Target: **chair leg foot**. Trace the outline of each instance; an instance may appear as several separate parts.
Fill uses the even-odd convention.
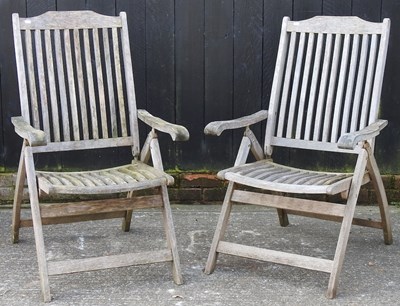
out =
[[[326,298],[330,299],[334,299],[336,296],[336,290],[337,292],[336,288],[332,288],[332,289],[329,288],[326,293],[326,295],[325,293]]]
[[[172,271],[173,279],[175,284],[179,285],[183,284],[183,280],[181,271],[180,262],[177,245],[176,239],[171,210],[168,194],[167,188],[164,184],[161,187],[161,193],[163,200],[164,205],[163,206],[163,219],[164,227],[166,235],[168,247],[171,251],[172,255]]]
[[[210,274],[214,271],[216,264],[218,254],[217,249],[219,242],[223,237],[225,233],[227,226],[230,214],[232,208],[232,204],[231,199],[234,188],[234,183],[230,182],[224,200],[219,218],[212,243],[204,271],[205,274]]]
[[[285,227],[287,227],[289,225],[289,221],[287,212],[283,209],[277,209],[277,211],[279,219],[280,226]]]
[[[130,230],[132,216],[133,212],[132,210],[129,210],[125,212],[125,216],[122,223],[122,230],[125,232],[129,232]]]

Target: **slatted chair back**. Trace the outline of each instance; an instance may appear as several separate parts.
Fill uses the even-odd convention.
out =
[[[383,75],[389,36],[390,21],[386,19],[381,23],[368,22],[355,17],[340,17],[342,22],[337,22],[337,17],[316,17],[303,21],[292,21],[286,16],[283,21],[269,109],[266,133],[265,149],[266,155],[271,155],[273,146],[280,146],[331,151],[343,151],[337,148],[337,140],[345,133],[360,130],[376,120],[378,115]]]
[[[138,125],[133,76],[127,26],[126,14],[122,12],[118,17],[100,15],[93,12],[49,12],[33,18],[19,18],[17,14],[13,15],[15,47],[21,103],[21,109],[23,118],[34,127],[43,130],[46,134],[48,145],[45,150],[65,150],[119,146],[133,146],[133,156],[139,156]]]

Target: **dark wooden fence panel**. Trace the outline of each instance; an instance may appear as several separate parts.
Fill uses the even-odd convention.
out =
[[[0,56],[1,96],[2,103],[1,114],[3,141],[0,145],[2,151],[0,164],[7,170],[9,167],[16,169],[21,147],[22,141],[16,137],[10,119],[12,115],[20,114],[19,100],[19,96],[17,84],[16,66],[15,62],[14,53],[11,17],[12,13],[17,12],[26,17],[26,4],[25,0],[3,1],[0,1],[0,12],[1,16],[0,21],[0,41]]]
[[[387,173],[399,173],[400,165],[399,166],[400,156],[400,88],[399,84],[400,76],[400,25],[400,1],[396,0],[384,0],[382,3],[382,17],[387,17],[391,19],[391,30],[387,60],[386,71],[383,87],[382,96],[381,116],[389,121],[388,126],[377,140],[378,156],[378,160],[384,167],[383,171]]]
[[[343,16],[347,15],[351,15],[352,0],[324,0],[323,2],[322,11],[323,15],[327,15],[338,16],[342,15]]]
[[[235,118],[251,114],[261,109],[262,105],[262,82],[263,26],[263,0],[253,0],[251,5],[245,0],[235,0],[234,17],[234,47],[233,62],[234,68],[233,91],[233,115]],[[243,133],[242,129],[233,133],[233,152],[236,153],[240,144]],[[251,128],[259,140],[261,137],[261,125],[258,125]]]
[[[232,105],[233,97],[233,45],[233,12],[234,4],[233,0],[219,1],[209,0],[205,0],[205,72],[205,122],[216,120],[232,119],[233,115]],[[227,164],[232,164],[233,160],[232,145],[232,132],[226,131],[219,137],[206,136],[205,139],[207,167],[218,168]],[[219,156],[222,158],[215,158]]]
[[[205,149],[203,128],[205,123],[204,116],[204,97],[205,93],[204,80],[204,2],[196,0],[176,0],[175,9],[175,47],[176,75],[176,120],[188,128],[190,135],[190,141],[176,144],[176,158],[181,161],[185,161],[185,167],[194,169],[205,162]]]
[[[323,0],[293,0],[293,19],[296,20],[300,20],[310,18],[316,15],[322,15]]]
[[[57,10],[63,11],[68,10],[82,10],[86,9],[86,1],[84,0],[57,0]]]
[[[382,0],[353,0],[352,9],[352,15],[355,15],[366,20],[374,22],[377,22],[381,20],[381,10]]]
[[[159,135],[163,156],[167,168],[198,169],[218,169],[232,164],[241,139],[241,132],[226,131],[220,137],[204,136],[203,131],[204,125],[213,120],[229,119],[251,113],[268,107],[282,17],[287,16],[299,20],[318,15],[355,15],[370,21],[379,21],[386,17],[391,18],[392,23],[388,59],[382,99],[381,116],[389,120],[389,125],[378,139],[377,146],[378,161],[383,164],[384,172],[395,173],[400,172],[400,141],[393,141],[400,138],[400,86],[398,86],[400,74],[399,44],[400,30],[400,5],[398,0],[282,0],[278,1],[262,0],[227,0],[223,1],[207,0],[200,1],[196,0],[0,0],[0,32],[1,36],[0,53],[0,109],[1,113],[0,158],[0,170],[16,170],[21,142],[15,134],[9,117],[20,114],[11,24],[11,14],[16,11],[22,16],[34,16],[49,10],[78,10],[89,9],[104,14],[115,15],[122,11],[127,11],[132,51],[137,101],[138,107],[147,109],[156,115],[170,121],[185,125],[190,130],[191,138],[187,143],[172,143],[167,135]],[[39,165],[63,168],[78,167],[88,164],[94,166],[105,165],[116,159],[122,162],[130,157],[129,150],[110,150],[102,152],[91,152],[80,155],[61,154],[54,157],[43,156]],[[280,150],[275,157],[278,161],[313,165],[314,161],[304,152]],[[264,136],[264,126],[259,125],[253,128],[261,142]],[[141,140],[145,138],[148,128],[141,124]],[[333,163],[328,155],[319,160]]]
[[[146,66],[147,88],[147,108],[149,112],[166,120],[171,122],[175,122],[175,57],[174,34],[174,0],[146,0]],[[175,164],[175,152],[174,145],[169,138],[168,140],[166,135],[160,135],[160,143],[162,154],[168,168]]]

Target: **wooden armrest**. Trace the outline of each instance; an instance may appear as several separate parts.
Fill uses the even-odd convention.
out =
[[[145,110],[139,108],[138,113],[138,118],[151,127],[159,131],[170,134],[171,138],[175,141],[185,141],[189,139],[189,133],[187,129],[183,126],[170,123],[152,115]]]
[[[19,136],[27,140],[28,141],[30,146],[42,146],[47,144],[46,135],[44,131],[37,129],[33,127],[28,123],[25,120],[22,116],[18,116],[20,117],[12,117],[11,120],[12,124],[14,125],[15,131]]]
[[[205,127],[204,132],[206,134],[218,136],[225,130],[230,129],[235,129],[239,128],[246,127],[264,120],[268,117],[268,110],[262,110],[253,114],[239,118],[231,120],[221,121],[217,121],[211,122]]]
[[[338,147],[344,149],[354,149],[357,144],[362,141],[366,141],[371,139],[377,136],[384,127],[388,124],[388,120],[377,120],[377,121],[358,131],[347,133],[341,136],[338,141]]]

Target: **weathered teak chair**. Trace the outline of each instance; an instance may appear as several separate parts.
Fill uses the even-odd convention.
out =
[[[45,301],[51,300],[48,276],[68,273],[167,261],[172,263],[173,278],[176,284],[182,283],[179,259],[167,190],[167,185],[173,184],[174,178],[164,172],[157,139],[156,130],[169,133],[173,140],[188,140],[189,134],[184,127],[168,123],[142,110],[136,110],[136,104],[126,14],[122,12],[118,17],[104,16],[88,11],[74,12],[49,12],[33,18],[19,18],[18,14],[13,14],[13,24],[22,116],[12,118],[16,133],[24,139],[17,177],[13,218],[13,242],[19,241],[19,228],[33,225],[42,291]],[[42,225],[111,218],[123,218],[124,231],[129,231],[132,209],[158,207],[162,208],[167,245],[164,250],[54,262],[46,260]],[[109,169],[75,172],[37,172],[33,155],[38,153],[96,149],[122,146],[131,147],[133,158],[132,162]],[[113,195],[114,199],[62,204],[39,204],[39,194],[106,194]],[[21,220],[20,211],[25,177],[28,185],[32,220]],[[137,117],[149,125],[152,129],[140,151]],[[133,197],[133,192],[145,189],[153,190],[149,194]],[[115,194],[128,192],[128,198],[115,198]],[[147,164],[151,156],[152,166]]]
[[[219,135],[226,129],[244,128],[244,134],[234,166],[218,173],[219,178],[228,180],[229,184],[205,269],[206,274],[212,273],[215,268],[218,253],[222,253],[300,267],[330,273],[327,297],[335,297],[340,272],[352,223],[363,226],[383,229],[385,244],[392,244],[392,237],[387,200],[381,177],[373,153],[374,139],[386,125],[387,121],[377,119],[378,115],[383,75],[387,50],[390,22],[387,18],[381,23],[366,22],[356,17],[316,17],[302,21],[291,21],[286,16],[283,21],[270,102],[268,111],[260,111],[255,114],[234,120],[209,123],[204,130],[206,134]],[[330,260],[243,245],[223,240],[233,202],[252,204],[277,208],[281,226],[288,225],[287,213],[342,222],[334,259]],[[357,155],[354,173],[342,173],[318,172],[284,166],[273,162],[271,157],[274,146],[334,152]],[[381,222],[353,218],[360,187],[370,181],[375,188],[381,216]],[[346,205],[296,198],[296,194],[324,194],[331,195],[340,193],[347,201]],[[264,151],[257,141],[249,126],[267,118]],[[245,163],[250,149],[256,158],[255,162]],[[261,192],[247,191],[239,186],[252,187]],[[267,194],[263,191],[279,192],[286,196]]]

